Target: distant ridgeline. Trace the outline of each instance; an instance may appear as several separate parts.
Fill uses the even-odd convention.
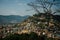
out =
[[[11,23],[19,23],[28,18],[29,16],[28,15],[24,16],[13,15],[7,16],[0,15],[0,24],[4,24],[8,23],[6,24]]]

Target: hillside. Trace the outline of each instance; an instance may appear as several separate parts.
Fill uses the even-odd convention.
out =
[[[46,13],[43,14],[43,13],[35,14],[22,22],[20,25],[17,25],[20,26],[20,28],[23,28],[21,31],[24,30],[23,32],[26,32],[27,31],[29,33],[29,32],[34,32],[37,33],[38,35],[41,35],[41,33],[43,33],[46,34],[46,36],[50,37],[50,36],[53,37],[53,36],[51,36],[51,35],[57,36],[56,37],[59,36],[60,37],[59,35],[60,35],[60,19],[59,18],[60,18],[60,16],[59,15],[47,14]],[[48,36],[49,34],[50,36]],[[58,35],[55,34],[58,34]],[[50,35],[50,34],[52,34]]]

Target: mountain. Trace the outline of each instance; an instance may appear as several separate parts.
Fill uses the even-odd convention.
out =
[[[29,17],[28,15],[24,16],[12,15],[6,16],[0,15],[0,24],[5,23],[20,23],[21,22]]]

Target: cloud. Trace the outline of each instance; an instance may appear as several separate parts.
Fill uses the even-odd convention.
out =
[[[0,15],[10,15],[17,14],[17,11],[13,10],[0,10]]]
[[[19,3],[16,5],[28,5],[25,3]]]

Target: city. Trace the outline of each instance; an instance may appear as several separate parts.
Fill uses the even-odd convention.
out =
[[[16,34],[14,33],[19,34],[26,33],[31,34],[29,33],[34,32],[38,34],[38,35],[42,35],[42,34],[47,36],[48,38],[52,37],[53,38],[60,38],[60,36],[56,35],[60,33],[60,29],[59,26],[60,28],[60,23],[56,24],[57,20],[56,22],[53,18],[54,17],[50,15],[50,19],[49,24],[47,27],[48,22],[47,22],[45,14],[40,14],[42,15],[38,16],[38,19],[36,15],[38,14],[35,15],[31,17],[30,17],[26,20],[21,23],[15,24],[10,24],[6,25],[8,24],[2,25],[0,25],[0,33],[1,31],[0,37],[4,38],[5,37],[11,34]],[[31,18],[32,18],[32,19],[31,20]]]
[[[0,0],[0,40],[60,40],[60,0]]]

